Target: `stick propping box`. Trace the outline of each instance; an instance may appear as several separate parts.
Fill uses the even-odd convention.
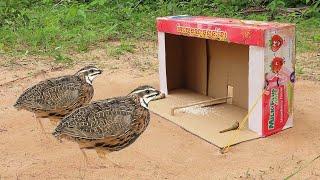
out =
[[[295,25],[275,22],[265,22],[209,17],[177,16],[157,18],[160,90],[167,95],[165,99],[151,103],[151,110],[169,120],[181,126],[188,131],[220,147],[225,147],[228,140],[234,132],[218,133],[223,129],[230,127],[236,121],[240,121],[247,114],[249,109],[254,108],[244,129],[238,130],[240,135],[233,144],[270,135],[293,126],[293,86],[295,79],[294,67],[295,63]],[[212,106],[200,106],[208,111],[204,114],[181,112],[172,113],[175,107],[183,107],[189,104],[197,104],[197,102],[215,100],[220,100]],[[257,105],[252,107],[257,99]]]

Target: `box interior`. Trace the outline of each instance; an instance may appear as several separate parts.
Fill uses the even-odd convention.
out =
[[[226,97],[228,93],[228,86],[233,87],[233,93],[232,104],[241,108],[248,109],[248,73],[249,51],[249,46],[225,42],[196,38],[166,34],[166,45],[166,63],[167,85],[169,94],[173,89],[188,89],[200,94],[215,98]]]
[[[219,131],[230,127],[236,121],[241,121],[248,111],[248,90],[249,46],[225,42],[189,37],[173,35],[165,33],[166,76],[168,95],[165,99],[152,103],[151,108],[154,112],[174,122],[189,131],[220,147],[226,146],[231,136],[235,131],[223,133],[219,133]],[[231,101],[229,100],[222,104],[206,107],[206,115],[179,112],[173,116],[169,113],[172,107],[179,106],[210,99],[226,97],[231,94],[233,97]],[[240,133],[241,137],[232,144],[234,144],[251,139],[258,138],[257,134],[245,128]]]

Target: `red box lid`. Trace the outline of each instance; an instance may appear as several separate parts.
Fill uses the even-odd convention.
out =
[[[190,16],[183,15],[179,16],[175,16],[161,17],[157,18],[157,31],[162,32],[179,35],[209,39],[223,41],[231,42],[241,44],[265,47],[265,32],[268,30],[286,28],[294,26],[296,25],[287,23],[267,22],[257,21],[244,20],[225,18],[210,17],[198,16]]]

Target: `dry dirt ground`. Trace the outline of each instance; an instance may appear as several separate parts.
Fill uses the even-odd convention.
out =
[[[156,43],[147,43],[135,48],[135,53],[123,55],[118,59],[109,56],[104,49],[96,49],[84,54],[74,54],[73,57],[77,59],[77,65],[61,68],[48,57],[1,57],[0,80],[0,179],[282,179],[291,174],[306,164],[320,153],[320,96],[320,84],[315,81],[300,80],[296,83],[295,100],[295,127],[269,137],[247,142],[234,146],[228,154],[219,154],[219,149],[162,118],[152,114],[149,127],[134,144],[119,152],[111,153],[108,158],[124,167],[119,169],[106,161],[100,160],[94,151],[87,151],[89,159],[89,167],[85,168],[82,154],[76,144],[65,141],[62,144],[49,135],[43,135],[31,112],[17,111],[11,106],[25,88],[46,78],[73,73],[84,64],[95,63],[104,68],[106,72],[94,81],[95,93],[94,99],[101,99],[128,93],[131,89],[141,84],[150,84],[158,87],[158,82],[156,52]],[[320,179],[320,158],[297,174],[293,179]],[[42,119],[47,132],[51,132],[54,127],[47,119]]]

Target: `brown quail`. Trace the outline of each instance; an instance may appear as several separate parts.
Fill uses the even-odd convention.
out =
[[[94,78],[103,72],[99,69],[93,66],[86,66],[73,75],[68,75],[49,79],[42,81],[23,92],[14,105],[15,108],[19,110],[23,109],[35,113],[36,118],[40,124],[43,131],[43,127],[39,118],[43,118],[47,117],[51,118],[56,117],[61,118],[66,115],[70,113],[75,109],[89,103],[93,97],[94,91],[92,84]]]
[[[94,102],[89,105],[79,108],[63,119],[52,134],[59,139],[64,138],[75,141],[79,144],[80,148],[84,155],[87,162],[86,154],[83,149],[95,149],[101,158],[105,158],[106,153],[114,151],[118,151],[129,146],[144,132],[150,121],[150,116],[148,108],[148,103],[156,98],[160,93],[159,91],[150,86],[140,86],[124,97],[118,97]]]

